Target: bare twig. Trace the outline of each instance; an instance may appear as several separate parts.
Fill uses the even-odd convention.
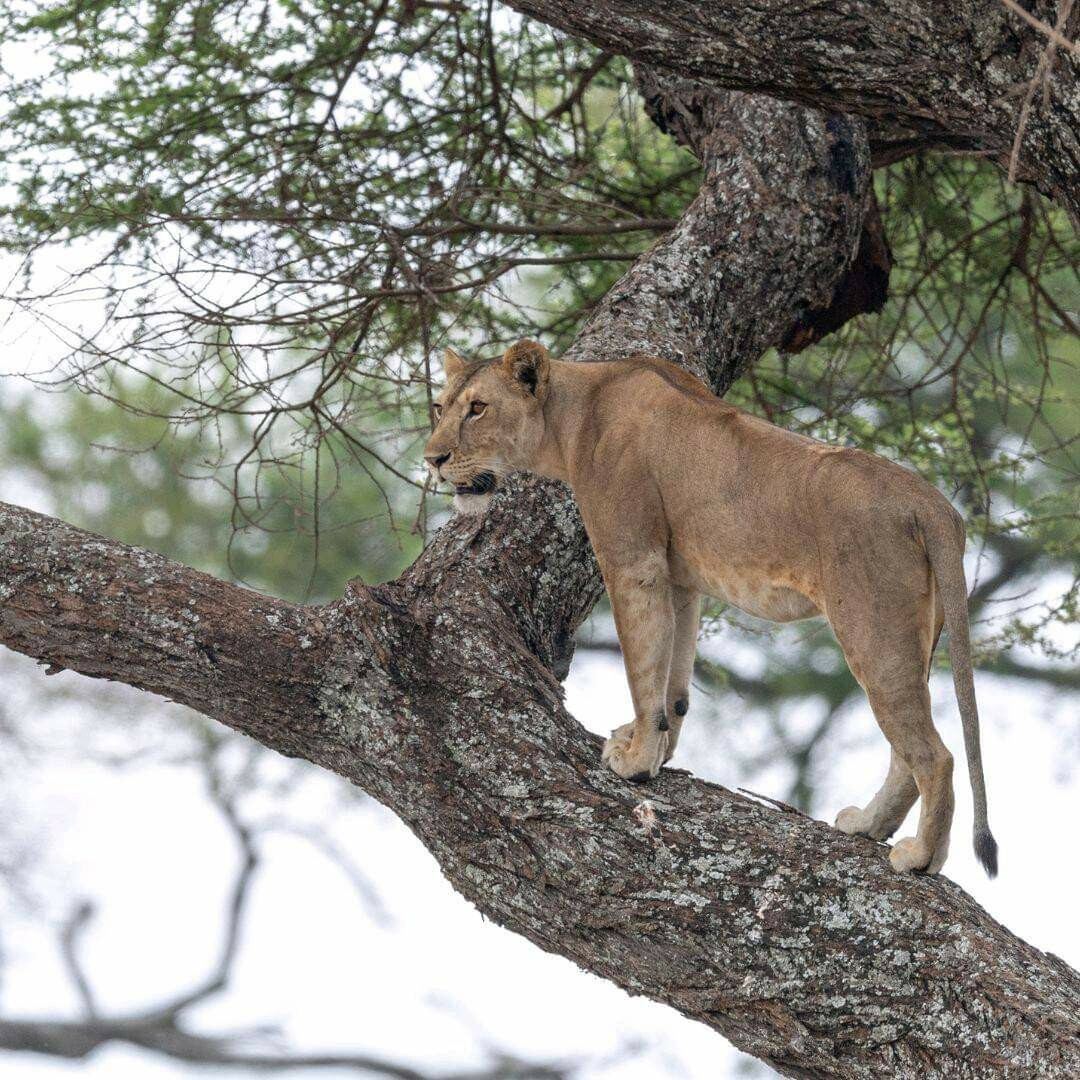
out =
[[[1050,43],[1061,47],[1080,55],[1080,42],[1073,42],[1063,36],[1061,32],[1064,20],[1059,16],[1057,27],[1052,27],[1026,10],[1015,0],[1002,0],[1002,2],[1010,11],[1019,16],[1030,25],[1048,38]]]
[[[1060,33],[1066,25],[1074,5],[1074,0],[1060,0],[1057,22],[1039,59],[1036,70],[1028,86],[1022,103],[1009,161],[1008,176],[1011,183],[1015,182],[1023,138],[1036,92],[1042,88],[1046,97],[1049,93],[1049,82],[1056,46],[1064,42],[1066,47],[1076,49],[1080,56],[1080,48],[1064,39]],[[1009,8],[1022,13],[1041,28],[1046,26],[1030,15],[1013,0],[1002,0]]]

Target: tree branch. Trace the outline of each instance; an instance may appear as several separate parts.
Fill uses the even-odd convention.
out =
[[[1046,46],[1045,29],[1057,23],[1058,0],[1035,0],[1025,18],[998,0],[980,0],[963,6],[920,0],[884,3],[854,0],[826,6],[770,0],[750,6],[729,0],[705,4],[682,0],[660,5],[636,0],[600,0],[585,5],[571,0],[507,0],[510,7],[611,51],[665,71],[729,89],[747,91],[864,117],[870,123],[875,163],[884,163],[920,149],[935,148],[984,155],[1008,170],[1017,131],[1023,131],[1016,175],[1067,208],[1077,228],[1080,222],[1080,50],[1075,47],[1077,20],[1072,18],[1055,40],[1060,45],[1043,109],[1033,109],[1022,124],[1023,93],[1035,76]]]
[[[78,940],[93,915],[93,906],[88,902],[84,901],[78,904],[61,929],[60,938],[61,955],[66,969],[75,988],[85,1015],[89,1020],[97,1017],[97,1006],[90,982],[86,976],[78,957]]]
[[[251,1072],[281,1072],[294,1069],[339,1069],[395,1080],[566,1080],[574,1070],[557,1065],[523,1062],[507,1057],[490,1066],[451,1072],[438,1072],[409,1067],[394,1060],[366,1054],[293,1054],[233,1050],[230,1039],[196,1034],[161,1018],[150,1021],[34,1021],[0,1020],[0,1048],[14,1052],[32,1052],[70,1059],[83,1059],[108,1042],[123,1042],[182,1062],[245,1069]]]
[[[0,507],[0,642],[51,664],[130,683],[183,702],[287,754],[302,756],[351,780],[396,812],[432,852],[450,882],[488,917],[628,990],[671,1005],[793,1076],[998,1075],[1004,1062],[1023,1069],[1035,1060],[1066,1075],[1080,1071],[1080,978],[1066,966],[1014,938],[949,881],[894,874],[878,846],[667,769],[645,793],[599,765],[599,742],[563,710],[556,673],[566,671],[573,632],[600,593],[599,577],[573,503],[560,485],[516,479],[501,490],[485,518],[454,520],[398,581],[372,588],[353,582],[340,601],[306,609],[255,595],[151,555],[17,508]],[[618,358],[643,349],[683,362],[721,391],[768,345],[779,343],[806,311],[826,304],[855,253],[870,169],[861,125],[777,103],[699,90],[670,98],[706,165],[704,188],[683,219],[611,290],[568,355],[579,360]]]

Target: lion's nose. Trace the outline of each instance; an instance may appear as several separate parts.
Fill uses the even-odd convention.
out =
[[[451,453],[443,453],[445,454],[426,455],[425,459],[431,467],[437,471],[450,457]]]

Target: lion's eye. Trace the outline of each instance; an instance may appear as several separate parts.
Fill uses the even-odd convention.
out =
[[[471,405],[469,415],[476,417],[483,415],[488,407],[487,403],[478,400],[474,400]]]
[[[432,407],[435,420],[438,421],[441,417],[443,409],[442,405],[438,403],[434,403]]]

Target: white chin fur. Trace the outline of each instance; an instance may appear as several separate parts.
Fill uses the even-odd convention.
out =
[[[483,494],[455,494],[453,502],[456,513],[465,516],[474,516],[482,514],[487,510],[491,502],[492,496],[491,492]]]

